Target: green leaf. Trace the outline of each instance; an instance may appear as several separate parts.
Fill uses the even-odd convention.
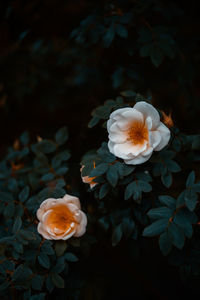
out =
[[[12,233],[16,233],[19,229],[20,231],[21,225],[22,227],[22,222],[21,217],[17,216],[14,222],[12,231],[14,232]]]
[[[159,196],[159,198],[160,202],[170,208],[175,209],[176,205],[176,199],[173,198],[173,197],[166,195],[161,195],[163,196]]]
[[[140,49],[140,56],[142,57],[146,57],[150,56],[151,52],[151,44],[147,44],[143,45]]]
[[[133,194],[135,189],[135,182],[133,182],[129,183],[126,187],[125,192],[125,197],[124,195],[125,200],[129,199]]]
[[[185,203],[187,207],[190,211],[194,211],[196,207],[198,199],[198,197],[196,193],[191,190],[186,190],[185,194],[184,195]]]
[[[118,171],[115,165],[110,165],[108,169],[106,174],[108,182],[114,187],[117,185],[118,179]]]
[[[31,147],[34,152],[38,152],[39,151],[43,153],[47,153],[45,154],[51,153],[55,151],[57,147],[56,144],[49,140],[45,140],[45,139],[41,141],[38,144],[34,145]]]
[[[98,165],[97,165],[95,169],[94,168],[90,174],[90,177],[93,177],[102,175],[107,172],[108,168],[108,164],[106,163],[102,163]]]
[[[126,28],[124,28],[126,27],[120,24],[117,24],[115,28],[116,29],[116,33],[121,37],[123,38],[127,38],[128,36],[128,32]]]
[[[194,185],[195,179],[195,173],[193,170],[189,175],[186,182],[186,186],[187,188],[192,187],[193,183]]]
[[[123,235],[124,233],[125,237],[129,237],[133,232],[135,228],[135,224],[133,220],[127,217],[125,218],[123,218],[122,227]]]
[[[115,30],[114,23],[112,23],[110,27],[107,30],[104,36],[103,37],[104,47],[107,48],[110,46],[114,38],[115,34]]]
[[[29,138],[30,140],[29,135],[29,133],[28,132],[24,132],[20,137],[20,141],[23,145],[27,145],[29,142]]]
[[[67,261],[72,262],[77,262],[78,260],[77,256],[70,252],[68,252],[65,254],[65,259],[66,257]]]
[[[181,170],[180,166],[174,161],[172,160],[168,160],[167,163],[167,167],[170,172],[180,172]]]
[[[110,188],[108,183],[104,183],[101,187],[99,191],[99,199],[103,199],[107,194],[108,193]]]
[[[29,186],[25,186],[21,192],[20,192],[19,196],[19,200],[22,202],[24,202],[28,199],[30,190]]]
[[[172,243],[167,231],[166,231],[162,233],[159,238],[159,246],[161,251],[164,256],[168,255],[170,252],[172,248]]]
[[[62,127],[64,128],[59,129],[57,132],[55,136],[55,140],[58,145],[62,145],[67,141],[68,137],[68,131],[66,127]]]
[[[5,203],[12,202],[14,201],[13,197],[11,193],[1,192],[0,190],[0,198],[2,202],[7,202]]]
[[[152,45],[151,49],[151,53],[150,54],[151,60],[155,67],[158,67],[161,63],[163,60],[163,54],[161,50],[156,46]]]
[[[7,290],[10,284],[8,281],[6,281],[1,284],[0,285],[0,291]]]
[[[95,117],[94,115],[88,124],[88,127],[91,128],[92,128],[96,125],[97,125],[100,119],[100,118],[95,115]]]
[[[140,187],[141,191],[145,192],[149,192],[152,191],[152,186],[147,182],[142,180],[138,180],[137,182],[139,187]]]
[[[3,213],[5,218],[9,218],[13,217],[15,209],[15,205],[12,201],[11,203],[8,203],[8,204],[5,208]]]
[[[32,287],[34,290],[39,290],[39,292],[42,288],[43,283],[44,279],[41,275],[36,274],[32,279],[31,283]]]
[[[38,261],[41,266],[47,269],[49,269],[50,265],[49,257],[44,253],[42,251],[38,256]]]
[[[168,172],[162,175],[161,176],[161,180],[164,185],[168,188],[171,186],[172,182],[172,177],[171,173]]]
[[[30,297],[30,300],[44,300],[45,298],[45,293],[39,293],[41,294],[37,294]]]
[[[169,234],[171,237],[173,245],[179,249],[182,249],[184,245],[185,241],[185,239],[183,233],[176,224],[172,223],[170,223],[170,225],[168,229],[169,230]]]
[[[12,276],[12,281],[16,281],[23,273],[23,266],[21,263],[15,270]]]
[[[120,241],[122,237],[122,232],[123,234],[122,230],[122,226],[120,223],[114,230],[112,236],[112,246],[116,246]]]
[[[67,249],[67,245],[66,241],[56,241],[55,246],[55,250],[56,254],[58,257],[64,254],[65,250]]]
[[[145,228],[143,232],[143,236],[147,236],[152,237],[158,235],[159,235],[166,229],[168,225],[169,219],[163,218],[164,219],[160,219],[156,221],[150,225]]]
[[[166,218],[170,219],[170,217],[171,217],[173,213],[173,209],[171,209],[167,207],[157,207],[159,208],[154,208],[150,210],[149,211],[147,214],[151,219],[155,219]]]
[[[190,222],[184,213],[180,210],[175,214],[175,215],[173,219],[173,222],[180,227],[183,231],[183,232],[187,238],[191,238],[193,233],[193,229],[191,224]]]
[[[55,285],[56,287],[60,288],[64,288],[65,286],[64,280],[63,279],[58,273],[52,272],[51,275],[52,281]]]

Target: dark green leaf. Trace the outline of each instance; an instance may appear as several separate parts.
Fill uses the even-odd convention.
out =
[[[166,195],[162,195],[164,196],[159,196],[159,198],[160,202],[170,208],[175,209],[176,205],[176,201],[173,197]]]
[[[68,131],[66,127],[62,127],[64,128],[59,129],[56,134],[55,137],[56,143],[59,145],[63,145],[66,141],[68,138]]]
[[[44,253],[43,252],[39,254],[38,257],[38,261],[41,266],[47,269],[49,269],[50,265],[50,262],[48,256]]]
[[[161,251],[164,256],[168,255],[170,252],[172,248],[172,245],[171,240],[169,236],[167,231],[166,231],[162,233],[159,238],[159,246]]]
[[[149,211],[147,214],[151,219],[155,219],[166,218],[170,219],[170,217],[171,217],[173,213],[173,209],[171,209],[167,207],[157,207],[159,208],[154,208],[150,210]]]
[[[25,202],[28,198],[29,197],[29,193],[30,189],[29,186],[25,186],[23,190],[21,191],[19,195],[19,199],[21,202]]]
[[[172,177],[171,173],[168,172],[166,173],[161,176],[161,180],[164,185],[168,188],[171,186],[172,182]]]
[[[107,194],[108,193],[110,188],[109,189],[109,185],[110,184],[106,183],[102,185],[99,191],[99,199],[103,199]]]
[[[21,228],[22,224],[22,222],[21,217],[17,216],[14,222],[12,231],[14,232],[12,233],[15,233]]]
[[[154,236],[159,235],[167,228],[169,221],[169,219],[163,218],[164,219],[160,219],[156,221],[150,225],[145,228],[143,232],[143,236],[147,236],[151,237]]]
[[[77,256],[72,253],[68,252],[65,254],[65,259],[66,257],[67,261],[72,262],[77,262],[78,260]]]
[[[122,226],[120,223],[114,230],[112,236],[112,246],[116,246],[120,241],[122,237]]]
[[[125,26],[121,25],[122,24],[117,24],[115,30],[116,28],[116,32],[120,37],[125,38],[129,37],[128,36],[128,32]]]
[[[110,165],[108,169],[106,174],[108,182],[114,187],[117,185],[118,179],[118,171],[115,165]]]
[[[90,177],[93,177],[102,175],[107,172],[108,166],[108,164],[104,163],[100,163],[102,164],[97,165],[95,169],[94,168],[90,174]]]
[[[64,288],[65,284],[63,278],[58,274],[54,272],[52,272],[51,275],[52,280],[56,287],[60,288]]]
[[[186,182],[186,187],[188,188],[192,186],[194,184],[195,180],[195,173],[193,170],[189,175]]]
[[[56,254],[58,257],[64,254],[64,253],[67,248],[67,246],[66,241],[56,241],[55,246],[55,250]]]
[[[39,292],[42,288],[43,283],[44,279],[41,275],[36,274],[32,279],[31,283],[32,287],[34,290],[39,290]]]
[[[184,245],[185,241],[185,239],[183,233],[176,224],[172,223],[171,223],[168,230],[169,230],[169,234],[171,237],[173,245],[179,249],[182,249]]]

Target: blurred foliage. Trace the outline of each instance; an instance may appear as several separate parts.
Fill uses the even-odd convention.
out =
[[[66,299],[66,295],[73,299],[128,299],[134,281],[135,295],[162,298],[163,290],[171,292],[180,285],[174,268],[170,269],[157,250],[159,246],[163,255],[168,255],[170,263],[179,266],[181,278],[189,282],[187,287],[180,286],[179,293],[187,294],[186,288],[199,286],[199,199],[199,172],[198,168],[200,143],[199,120],[200,107],[199,96],[199,17],[197,0],[178,4],[169,1],[145,0],[138,1],[132,0],[103,1],[79,0],[75,1],[37,0],[28,1],[18,0],[0,2],[0,154],[3,159],[0,166],[1,222],[0,260],[1,288],[7,299],[14,299],[19,296],[25,299],[43,299],[50,288],[52,298]],[[167,113],[171,111],[175,126],[171,130],[172,137],[168,148],[153,155],[150,161],[138,167],[127,166],[108,152],[106,130],[99,126],[88,131],[87,124],[92,128],[99,123],[104,127],[111,112],[119,107],[132,106],[137,101],[146,99]],[[62,196],[67,191],[79,196],[89,218],[88,234],[81,239],[81,246],[60,243],[44,242],[36,232],[35,213],[40,203],[48,196]],[[85,166],[81,175],[97,176],[98,185],[87,193],[80,181],[79,164],[83,155],[82,162]],[[89,255],[90,244],[94,242],[94,236],[98,240],[90,258],[70,266],[68,276],[66,255],[68,251],[84,257]],[[62,141],[63,136],[67,137],[66,129],[59,130],[54,139],[41,139],[39,135],[51,137],[57,129],[67,125],[69,132],[68,148],[73,155],[67,167],[69,153]],[[35,261],[28,254],[33,248],[38,250]],[[61,292],[57,289],[51,292],[52,286],[62,287],[65,281],[66,287]],[[162,284],[156,284],[166,269]],[[52,271],[61,261],[63,266]],[[39,255],[46,251],[46,256],[38,259]],[[20,135],[26,129],[30,134],[30,139],[27,133]],[[89,123],[89,111],[93,116]],[[159,236],[151,239],[145,236]],[[160,274],[155,271],[161,267]]]

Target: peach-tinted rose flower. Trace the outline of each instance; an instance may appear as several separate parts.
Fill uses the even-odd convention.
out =
[[[56,199],[50,198],[42,202],[39,209],[37,211],[37,217],[40,221],[38,225],[38,231],[45,239],[62,240],[66,240],[73,236],[78,237],[82,236],[86,232],[87,218],[85,213],[81,211],[80,200],[76,197],[67,194],[62,198]]]
[[[124,108],[116,110],[111,114],[109,119],[107,123],[107,127],[109,135],[108,147],[111,153],[112,153],[117,157],[122,158],[126,164],[130,164],[135,165],[143,163],[147,161],[151,156],[154,151],[159,151],[165,147],[168,143],[170,138],[170,132],[168,128],[160,121],[160,117],[157,110],[150,104],[146,102],[142,101],[141,102],[137,102],[133,108],[129,107]]]
[[[89,184],[91,189],[98,184],[99,183],[97,183],[94,181],[96,177],[82,176],[81,174],[82,181],[85,183]],[[81,173],[84,167],[84,165],[82,165],[81,169],[80,167],[80,171]],[[95,162],[94,164],[94,169],[95,167]]]

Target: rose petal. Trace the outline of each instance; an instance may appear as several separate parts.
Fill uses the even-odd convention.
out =
[[[169,143],[170,137],[171,134],[169,129],[161,122],[160,123],[159,127],[158,125],[157,132],[158,130],[161,136],[161,140],[159,144],[154,148],[155,151],[159,151],[161,150]]]
[[[79,237],[83,235],[86,231],[87,222],[87,218],[84,212],[81,211],[80,214],[81,212],[81,220],[80,224],[77,224],[76,229],[76,231],[74,235],[75,237]]]
[[[75,205],[80,209],[81,207],[79,199],[77,197],[69,195],[70,194],[66,194],[63,198],[64,202],[67,203],[71,203]]]
[[[150,145],[155,149],[160,143],[162,138],[160,132],[158,131],[152,131],[149,133],[149,137]]]
[[[133,121],[137,121],[143,123],[144,119],[143,115],[137,110],[133,108],[128,108],[130,109],[122,113],[122,116],[127,120],[132,122]]]
[[[47,231],[46,231],[41,222],[39,222],[37,227],[37,231],[46,239],[47,239],[51,240],[52,238]]]
[[[152,129],[155,130],[159,124],[160,122],[160,117],[158,111],[150,104],[144,101],[139,101],[141,102],[137,102],[134,107],[135,109],[142,113],[146,120],[147,117],[151,117],[152,121]]]
[[[121,118],[122,113],[130,109],[130,107],[125,107],[127,108],[121,108],[116,110],[111,113],[110,118],[111,119],[119,120],[117,119]]]
[[[136,156],[142,152],[147,149],[147,142],[146,140],[143,144],[133,145],[132,143],[128,142],[122,144],[118,144],[114,145],[114,149],[115,155],[124,159],[126,159],[129,157],[126,155],[132,154],[130,155]]]
[[[126,165],[127,164],[136,165],[141,164],[145,162],[151,157],[152,153],[152,151],[150,154],[143,156],[144,155],[140,155],[134,158],[129,160],[125,160]]]

